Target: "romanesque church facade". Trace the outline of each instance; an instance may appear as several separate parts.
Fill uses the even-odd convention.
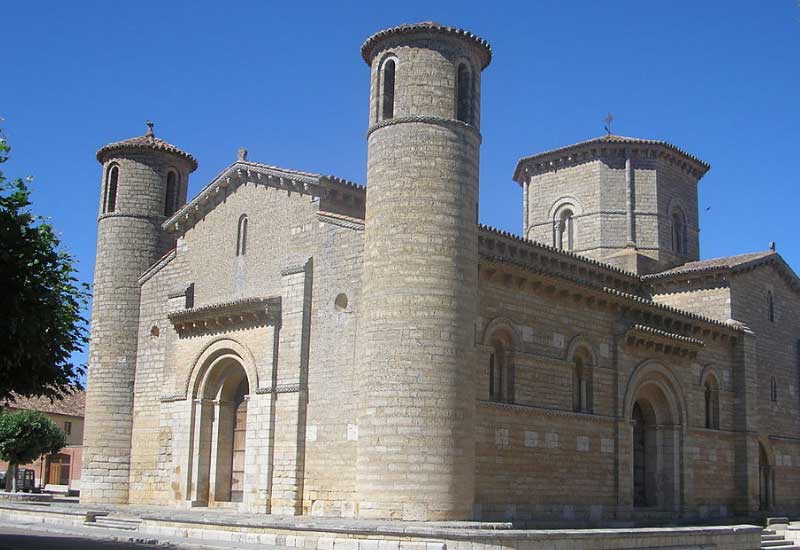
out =
[[[81,498],[85,502],[233,509],[272,514],[432,520],[471,519],[590,524],[622,520],[665,521],[800,511],[800,280],[775,250],[700,261],[697,186],[710,165],[666,142],[609,135],[519,160],[513,178],[523,191],[524,226],[521,238],[477,223],[481,72],[492,60],[489,44],[469,32],[428,22],[378,31],[363,44],[362,54],[371,71],[367,188],[333,177],[253,162],[245,152],[188,202],[186,185],[197,160],[153,133],[108,145],[97,152],[102,174]]]

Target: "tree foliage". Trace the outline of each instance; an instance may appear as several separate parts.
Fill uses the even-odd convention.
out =
[[[15,464],[26,464],[35,460],[44,455],[56,453],[66,445],[65,434],[55,423],[42,413],[38,411],[21,410],[17,411],[0,413],[0,459]]]
[[[71,359],[73,353],[81,351],[88,340],[86,321],[80,313],[89,301],[88,285],[79,283],[75,276],[75,259],[68,253],[60,249],[60,241],[49,223],[28,211],[31,205],[29,182],[21,179],[8,181],[0,170],[0,290],[0,395],[0,399],[13,399],[14,394],[27,397],[42,396],[57,399],[81,386],[81,377],[85,371],[83,366],[74,364]],[[0,165],[8,160],[10,147],[0,132]]]
[[[42,413],[37,411],[22,410],[11,412],[0,412],[0,458],[9,463],[6,480],[6,490],[17,491],[16,475],[17,465],[31,463],[42,456],[56,453],[66,445],[66,438],[64,433],[55,423]]]

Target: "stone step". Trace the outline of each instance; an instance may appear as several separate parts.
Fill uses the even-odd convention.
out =
[[[795,548],[794,543],[790,541],[782,540],[776,540],[774,541],[762,541],[761,546],[762,549],[778,549]]]
[[[99,516],[93,521],[88,521],[84,522],[85,526],[98,528],[115,529],[130,531],[138,530],[141,523],[141,520],[137,518],[125,518],[105,516]]]
[[[774,534],[762,534],[761,539],[763,541],[768,541],[783,540],[786,538],[782,535]]]

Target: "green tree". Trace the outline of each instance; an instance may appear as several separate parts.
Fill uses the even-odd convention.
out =
[[[30,203],[29,182],[22,179],[8,181],[0,170],[0,290],[0,387],[0,400],[12,399],[15,394],[26,397],[41,396],[57,399],[81,386],[81,378],[85,371],[83,366],[74,364],[71,359],[73,354],[82,350],[88,340],[86,321],[81,314],[89,300],[88,285],[79,283],[75,276],[75,259],[68,253],[60,249],[60,241],[49,223],[29,211]],[[0,165],[8,160],[10,148],[0,130]]]
[[[0,459],[9,462],[6,479],[6,491],[10,488],[12,493],[17,491],[16,471],[19,464],[26,464],[35,460],[42,456],[56,453],[66,445],[65,434],[56,424],[42,413],[37,411],[24,411],[6,412],[0,413]]]

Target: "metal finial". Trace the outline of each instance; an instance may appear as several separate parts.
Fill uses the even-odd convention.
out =
[[[604,120],[605,124],[604,128],[607,133],[608,136],[612,135],[612,133],[611,126],[614,119],[613,115],[609,112],[605,118]]]
[[[776,252],[776,243],[773,241],[769,243],[769,249],[774,252],[775,250]]]
[[[238,149],[238,153],[237,157],[239,161],[246,161],[247,159],[248,153],[248,149],[245,147],[241,147]]]
[[[154,126],[154,122],[149,120],[145,122],[148,128],[145,134],[145,137],[152,138],[154,137],[154,129],[153,131]]]

